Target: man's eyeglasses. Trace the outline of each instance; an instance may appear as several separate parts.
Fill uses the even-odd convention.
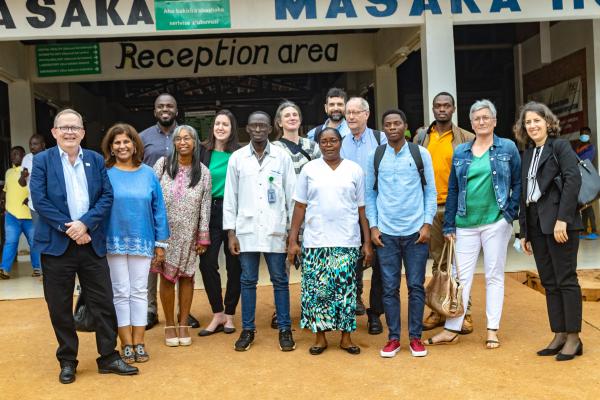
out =
[[[367,111],[365,110],[359,110],[357,111],[346,111],[345,115],[348,116],[356,116],[361,115],[359,114]]]
[[[247,125],[248,129],[255,131],[257,130],[262,131],[268,130],[270,127],[270,125],[269,124],[261,123],[251,123]]]
[[[83,131],[83,127],[77,126],[60,126],[55,128],[59,130],[63,133],[79,133],[82,129]]]

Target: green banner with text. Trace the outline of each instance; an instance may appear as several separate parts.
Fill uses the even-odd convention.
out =
[[[39,77],[67,76],[76,75],[80,75],[101,74],[100,51],[98,43],[79,43],[77,44],[62,44],[36,45],[36,58],[38,74]]]
[[[156,30],[185,30],[202,29],[231,28],[230,8],[230,4],[229,0],[155,0]]]

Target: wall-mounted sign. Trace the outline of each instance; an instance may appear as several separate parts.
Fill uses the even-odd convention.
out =
[[[509,23],[575,19],[594,19],[600,17],[600,0],[355,0],[181,0],[177,1],[157,0],[0,0],[0,40],[21,40],[32,39],[121,37],[192,34],[196,31],[210,29],[211,33],[264,32],[281,32],[315,30],[382,28],[422,25],[428,15],[448,18],[455,24]]]
[[[528,95],[528,100],[541,102],[547,105],[560,120],[561,134],[564,135],[578,133],[584,125],[583,116],[583,106],[582,83],[581,75],[576,77]]]
[[[163,0],[155,0],[156,30],[183,30],[198,29],[231,28],[230,6],[229,0],[185,0],[181,1]]]
[[[79,75],[101,74],[101,68],[100,51],[98,43],[79,43],[77,44],[62,44],[40,45],[36,45],[36,61],[38,76],[43,77],[68,76]]]
[[[212,39],[102,42],[100,46],[102,55],[102,74],[91,76],[82,75],[76,79],[83,81],[90,80],[159,79],[166,77],[200,77],[234,75],[312,73],[363,71],[372,70],[375,66],[375,33],[360,34],[248,37]],[[70,80],[59,76],[38,76],[33,80],[58,82]]]

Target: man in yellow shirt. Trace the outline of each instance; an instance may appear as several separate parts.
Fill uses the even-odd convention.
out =
[[[432,109],[435,120],[426,131],[421,132],[416,136],[414,141],[427,149],[431,155],[437,192],[437,211],[433,221],[430,243],[430,252],[433,259],[433,266],[431,270],[446,269],[446,262],[440,258],[445,239],[442,232],[446,198],[448,193],[448,183],[452,162],[453,151],[459,144],[473,140],[475,136],[470,132],[462,129],[452,123],[452,117],[456,109],[454,97],[450,93],[442,92],[434,96]],[[423,321],[423,330],[429,330],[444,324],[446,318],[433,311]],[[469,308],[465,317],[461,333],[466,334],[471,333],[473,329],[469,302]]]
[[[2,198],[0,202],[0,210],[5,210],[5,241],[2,253],[2,262],[0,268],[0,279],[9,279],[13,261],[17,253],[19,240],[21,233],[25,234],[30,247],[31,259],[33,270],[33,276],[41,276],[41,269],[40,254],[33,249],[33,237],[34,229],[29,208],[27,204],[28,192],[27,186],[23,186],[19,183],[22,173],[21,163],[25,155],[24,147],[16,146],[11,149],[10,154],[11,164],[14,166],[6,171],[4,189],[2,193]]]

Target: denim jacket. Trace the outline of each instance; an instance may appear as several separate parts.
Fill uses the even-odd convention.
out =
[[[513,141],[499,137],[494,134],[493,143],[489,150],[490,161],[492,173],[492,182],[497,203],[506,221],[510,223],[517,218],[521,191],[521,160],[517,147]],[[474,140],[457,146],[453,155],[451,171],[449,180],[443,229],[444,234],[454,233],[456,230],[455,215],[466,216],[467,183],[468,171],[473,157],[472,148]]]

